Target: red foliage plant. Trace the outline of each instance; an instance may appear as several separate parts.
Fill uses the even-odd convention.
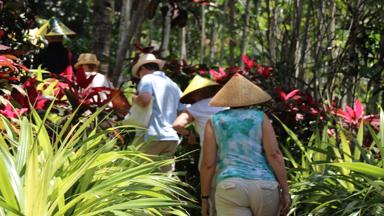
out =
[[[361,122],[363,122],[363,124],[369,124],[373,126],[376,130],[379,126],[379,120],[377,116],[375,115],[364,115],[364,109],[363,105],[359,99],[356,99],[353,108],[352,109],[349,105],[345,105],[345,110],[339,109],[338,108],[336,112],[334,112],[338,117],[342,118],[343,121],[350,126],[356,128],[358,128]]]

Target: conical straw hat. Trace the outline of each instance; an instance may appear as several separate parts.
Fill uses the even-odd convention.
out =
[[[219,87],[219,84],[214,81],[207,78],[202,77],[199,75],[195,75],[195,76],[191,81],[184,91],[180,99],[180,102],[183,103],[191,103],[191,102],[190,98],[193,93],[204,88],[211,87]],[[215,88],[216,89],[211,89],[213,90],[217,89]]]
[[[209,104],[210,106],[231,107],[237,107],[253,105],[259,104],[267,101],[271,99],[271,96],[259,87],[241,75],[239,74],[235,74],[221,89],[212,99]]]
[[[47,34],[44,36],[52,36],[69,35],[74,35],[75,33],[61,22],[55,18],[51,18],[49,21],[49,25],[50,25],[48,30],[49,30]]]
[[[55,17],[53,17],[48,20],[44,20],[42,19],[38,21],[42,24],[43,24],[38,30],[36,33],[37,36],[43,36],[47,37],[52,36],[59,36],[74,35],[75,33]]]

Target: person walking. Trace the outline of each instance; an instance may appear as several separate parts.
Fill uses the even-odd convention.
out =
[[[184,110],[185,105],[179,102],[182,93],[178,85],[174,82],[161,70],[165,63],[162,59],[157,59],[152,53],[146,53],[141,55],[136,63],[132,66],[132,75],[137,78],[141,78],[138,87],[138,94],[132,97],[132,101],[142,107],[146,107],[152,105],[152,113],[150,117],[147,129],[143,137],[143,141],[148,143],[140,149],[145,153],[160,156],[165,159],[174,157],[179,140],[177,132],[173,129],[172,125],[180,111]],[[173,163],[161,168],[162,172],[168,172],[173,170]]]
[[[103,74],[98,72],[98,68],[100,64],[100,61],[98,60],[96,55],[92,53],[81,53],[75,65],[76,70],[78,71],[83,70],[81,71],[85,73],[87,80],[91,77],[93,77],[88,87],[89,88],[102,87],[113,88],[113,85],[109,79]]]
[[[179,101],[184,104],[189,104],[177,118],[173,124],[173,128],[180,134],[186,136],[192,135],[195,132],[192,132],[186,128],[190,123],[194,123],[195,128],[199,136],[201,148],[203,143],[204,137],[204,131],[206,123],[212,114],[216,113],[227,108],[221,107],[212,107],[208,105],[208,104],[211,99],[217,92],[221,87],[221,85],[214,81],[207,78],[202,77],[199,75],[195,75],[191,82],[189,84],[184,91],[182,96]],[[198,167],[200,167],[202,152],[201,150],[199,160]]]
[[[41,65],[42,69],[45,69],[52,73],[66,78],[71,80],[73,75],[72,63],[73,55],[70,49],[65,47],[63,43],[64,42],[64,38],[76,34],[66,26],[55,17],[51,17],[37,32],[41,32],[48,43],[46,47],[40,51],[37,57],[36,64]]]
[[[218,164],[217,184],[215,196],[216,209],[219,216],[260,216],[287,215],[291,203],[290,198],[284,161],[276,140],[275,133],[269,118],[261,111],[253,106],[272,99],[267,93],[240,74],[235,74],[210,101],[209,106],[227,106],[231,108],[220,112],[213,115],[207,123],[203,148],[203,158],[200,172],[201,176],[202,215],[209,216],[209,205],[208,201],[211,183],[217,164]]]
[[[199,141],[201,149],[198,164],[198,168],[200,171],[200,167],[203,153],[204,132],[206,124],[211,115],[228,108],[226,107],[212,107],[208,105],[209,102],[212,98],[219,90],[222,86],[216,82],[207,78],[205,78],[199,75],[195,75],[191,82],[189,84],[184,91],[180,101],[185,104],[189,104],[181,114],[177,118],[173,124],[173,128],[180,134],[184,136],[188,136],[188,142],[195,142],[194,132],[187,129],[186,127],[191,123],[193,123],[197,132],[199,137]],[[215,199],[209,198],[210,208],[210,216],[216,215],[214,200]],[[212,181],[212,186],[209,194],[214,194],[216,185],[214,181]]]

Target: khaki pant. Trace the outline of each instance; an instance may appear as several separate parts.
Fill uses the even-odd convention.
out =
[[[151,155],[162,156],[158,158],[163,160],[170,159],[174,158],[174,154],[175,154],[178,142],[176,141],[152,141],[152,142],[145,144],[140,150],[145,153]],[[174,171],[174,164],[170,164],[160,168],[162,172],[167,172]]]
[[[252,180],[237,178],[229,178],[219,182],[216,188],[215,201],[217,213],[218,216],[274,216],[278,215],[280,203],[278,186],[277,182],[257,180]]]
[[[211,184],[211,188],[208,201],[209,203],[209,216],[216,216],[217,214],[215,202],[215,196],[217,183],[216,180],[219,170],[217,164],[216,168],[215,173],[212,180]]]

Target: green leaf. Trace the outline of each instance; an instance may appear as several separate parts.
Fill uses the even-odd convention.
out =
[[[359,128],[357,135],[357,137],[356,139],[358,147],[355,147],[354,150],[354,157],[353,157],[355,161],[356,161],[360,160],[361,154],[361,150],[360,150],[363,145],[364,131],[364,126],[363,122],[361,122]]]
[[[383,178],[384,176],[384,168],[382,168],[372,165],[360,162],[345,162],[341,163],[326,163],[333,166],[337,166],[339,167],[349,169],[358,172],[368,175],[375,176],[373,177]]]
[[[26,117],[23,117],[21,123],[20,135],[18,144],[17,148],[16,161],[16,166],[19,174],[21,173],[23,168],[26,164],[26,163],[28,156],[28,152],[30,148],[33,143],[32,140],[34,140],[32,133],[32,125],[31,125]]]

